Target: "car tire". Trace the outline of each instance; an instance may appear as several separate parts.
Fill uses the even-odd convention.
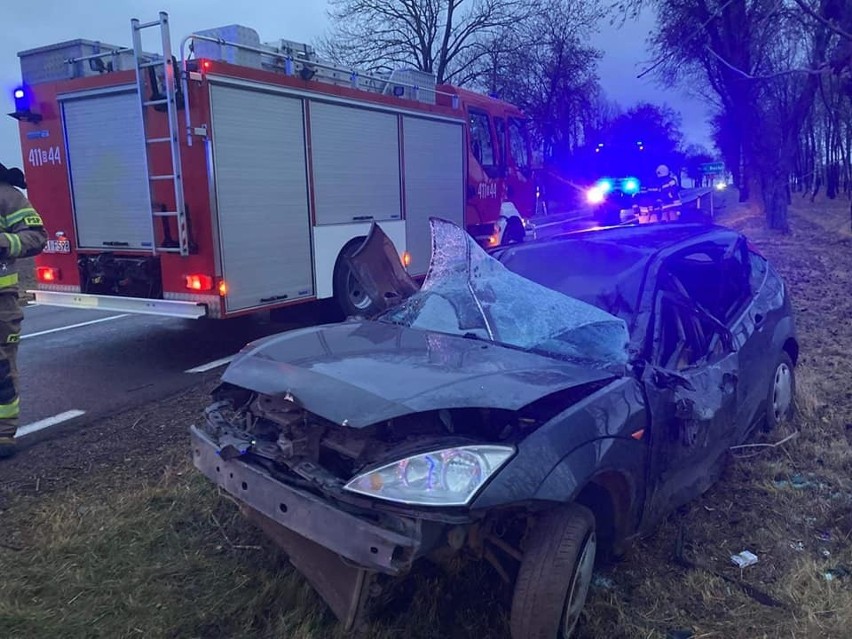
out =
[[[365,238],[357,238],[346,245],[339,255],[335,266],[333,279],[334,297],[344,317],[358,316],[369,317],[378,309],[363,290],[348,265],[346,259],[359,249]]]
[[[765,428],[767,432],[773,430],[784,421],[792,418],[795,412],[795,398],[796,390],[795,369],[790,355],[785,351],[781,351],[775,361],[768,389]]]
[[[530,533],[515,585],[511,609],[511,636],[515,639],[566,639],[572,635],[580,616],[592,578],[597,546],[594,516],[590,510],[578,504],[571,504],[554,509],[543,516]]]

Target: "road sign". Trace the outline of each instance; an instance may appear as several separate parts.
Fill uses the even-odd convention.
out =
[[[712,163],[705,163],[701,165],[701,170],[703,174],[718,174],[724,172],[724,164],[721,162],[714,162]]]

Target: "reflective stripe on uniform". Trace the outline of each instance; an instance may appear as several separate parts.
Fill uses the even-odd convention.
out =
[[[11,213],[2,218],[6,229],[11,228],[22,221],[29,216],[38,215],[34,208],[30,207],[26,207]]]
[[[16,234],[6,233],[5,232],[1,234],[8,239],[9,245],[9,252],[11,256],[16,257],[20,256],[22,248],[21,241],[19,237]]]
[[[17,285],[19,280],[18,273],[13,273],[9,275],[0,276],[0,288],[4,288]]]
[[[18,417],[20,408],[19,398],[17,398],[8,404],[0,404],[0,419],[9,419]]]

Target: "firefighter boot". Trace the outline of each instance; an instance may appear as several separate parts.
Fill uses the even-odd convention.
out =
[[[5,293],[0,295],[0,458],[12,456],[15,451],[15,436],[18,425],[19,409],[17,361],[17,349],[20,337],[21,324],[23,314],[18,302],[17,294]]]

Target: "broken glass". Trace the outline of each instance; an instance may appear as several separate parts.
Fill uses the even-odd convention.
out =
[[[447,221],[431,218],[432,257],[428,273],[421,289],[396,306],[379,316],[378,320],[412,328],[466,336],[584,364],[608,366],[626,364],[629,336],[625,321],[596,307],[533,282],[510,271],[489,255],[461,228]]]

